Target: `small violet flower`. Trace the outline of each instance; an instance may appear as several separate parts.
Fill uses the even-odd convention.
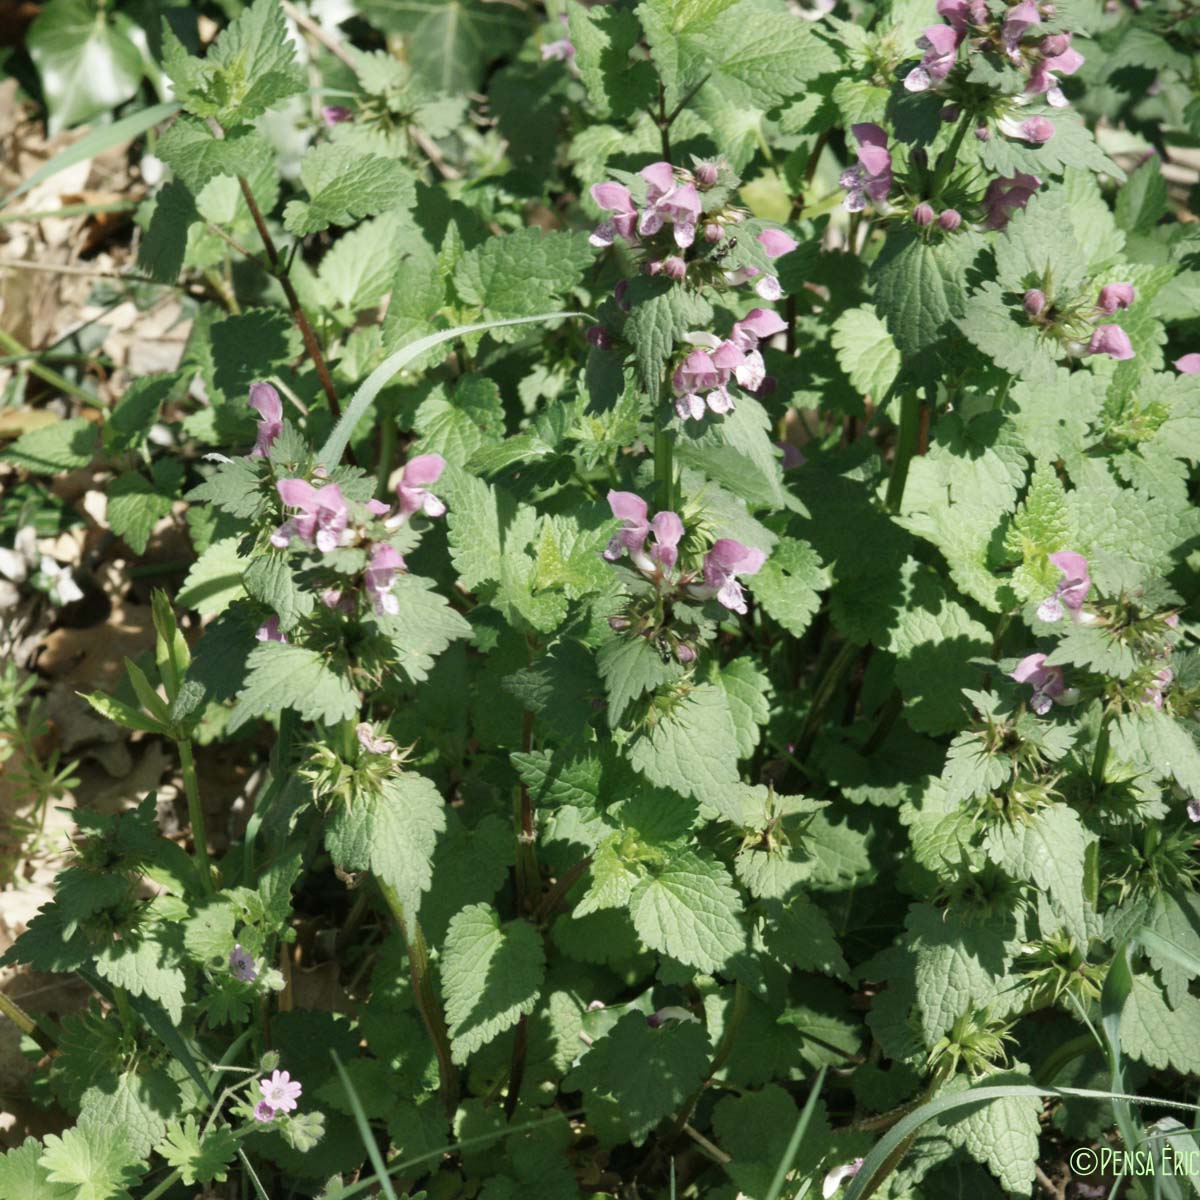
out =
[[[628,188],[617,182],[608,181],[594,185],[590,190],[591,197],[601,209],[612,214],[611,218],[598,225],[589,237],[589,243],[597,248],[611,246],[618,236],[628,242],[634,241],[636,236],[637,212]]]
[[[1039,715],[1045,715],[1050,709],[1054,701],[1065,693],[1065,682],[1062,669],[1057,666],[1045,666],[1047,655],[1040,653],[1034,653],[1023,658],[1009,677],[1019,683],[1029,683],[1033,691],[1030,707]]]
[[[257,977],[258,973],[255,967],[253,957],[239,944],[235,944],[229,955],[229,968],[234,977],[245,982],[253,982]]]
[[[700,1024],[699,1020],[691,1011],[679,1006],[667,1006],[647,1016],[646,1022],[649,1027],[655,1029],[662,1027],[669,1021]]]
[[[1125,331],[1118,325],[1102,325],[1096,327],[1091,336],[1086,350],[1087,354],[1105,354],[1116,360],[1127,360],[1136,357],[1129,338]]]
[[[859,143],[857,152],[858,165],[843,172],[839,179],[839,185],[848,191],[843,203],[846,210],[853,213],[863,211],[871,201],[880,204],[885,203],[892,184],[891,154],[888,150],[886,132],[879,126],[872,123],[852,124],[852,133]]]
[[[377,542],[372,546],[363,576],[364,589],[376,613],[394,615],[399,611],[399,601],[392,591],[397,573],[406,569],[405,561],[396,549],[387,543]]]
[[[658,232],[666,223],[672,224],[674,240],[681,249],[691,246],[695,239],[696,225],[702,210],[698,191],[692,183],[677,180],[674,169],[669,162],[659,162],[642,169],[641,176],[647,183],[646,203],[638,219],[638,232],[643,236],[650,236]]]
[[[1014,176],[993,179],[989,184],[983,199],[984,206],[987,211],[986,228],[994,230],[1003,229],[1013,212],[1024,208],[1041,185],[1041,179],[1018,171]]]
[[[1096,306],[1098,312],[1110,316],[1120,309],[1127,309],[1133,304],[1136,298],[1135,288],[1130,283],[1115,283],[1106,285],[1101,288]]]
[[[1074,75],[1085,62],[1084,56],[1071,47],[1071,33],[1051,34],[1042,40],[1040,48],[1043,57],[1033,67],[1025,93],[1031,95],[1045,95],[1048,103],[1053,107],[1059,108],[1067,106],[1068,102],[1058,84],[1058,75]]]
[[[759,549],[748,547],[733,539],[723,538],[717,540],[705,556],[703,566],[704,586],[693,585],[689,590],[696,599],[707,599],[715,596],[725,608],[744,615],[747,611],[743,589],[736,576],[751,576],[757,573],[767,558],[765,553]]]
[[[765,364],[758,347],[760,339],[768,338],[786,329],[786,322],[774,311],[757,308],[752,310],[743,318],[734,324],[729,340],[744,353],[744,362],[734,368],[734,375],[738,383],[748,391],[756,392],[761,388],[766,378]]]
[[[330,483],[318,489],[302,479],[278,480],[277,489],[285,505],[300,509],[300,514],[289,519],[271,535],[271,544],[279,548],[286,548],[294,537],[317,548],[323,554],[331,552],[340,545],[349,520],[348,505],[337,484]]]
[[[258,641],[267,641],[287,643],[288,639],[285,633],[281,630],[278,616],[272,614],[257,630],[255,636]]]
[[[1055,135],[1055,126],[1047,117],[1035,116],[1020,120],[1009,115],[998,122],[998,128],[1005,136],[1038,145],[1048,142]]]
[[[1187,816],[1192,823],[1200,823],[1200,799],[1190,799],[1187,803],[1186,808]]]
[[[574,58],[576,49],[570,38],[564,37],[542,45],[540,49],[540,56],[542,61],[568,61]]]
[[[864,1159],[860,1157],[848,1163],[840,1165],[832,1169],[826,1174],[822,1186],[822,1194],[823,1200],[830,1200],[840,1188],[844,1182],[855,1177],[861,1169]]]
[[[648,520],[648,507],[645,501],[634,493],[610,490],[607,497],[613,515],[624,523],[613,537],[604,552],[604,557],[610,561],[617,561],[626,550],[634,566],[648,578],[656,578],[673,569],[678,558],[678,545],[684,534],[683,523],[677,514],[671,511],[659,512],[652,520]],[[647,551],[644,545],[652,533],[655,543]]]
[[[249,406],[260,414],[255,445],[249,457],[262,457],[266,455],[282,430],[283,409],[281,400],[276,389],[270,383],[260,382],[251,385],[249,396]]]
[[[1001,38],[1004,50],[1014,62],[1020,62],[1020,41],[1029,29],[1041,24],[1041,17],[1037,5],[1030,0],[1022,0],[1022,2],[1007,10],[1001,29]]]
[[[1073,618],[1078,618],[1084,601],[1091,586],[1087,561],[1083,555],[1068,550],[1049,555],[1049,559],[1063,576],[1053,595],[1043,600],[1038,606],[1037,615],[1040,620],[1047,622],[1056,622],[1062,619],[1065,610],[1069,610]]]
[[[276,1111],[270,1104],[263,1100],[256,1105],[253,1111],[254,1119],[262,1123],[268,1123],[274,1120],[276,1115]]]
[[[297,1109],[297,1102],[302,1092],[302,1086],[299,1081],[293,1081],[287,1071],[274,1070],[269,1079],[259,1079],[259,1087],[262,1097],[262,1101],[276,1111],[289,1112]]]
[[[428,489],[439,479],[446,466],[446,461],[440,454],[425,454],[414,457],[405,464],[396,488],[399,502],[398,514],[385,523],[390,528],[400,527],[408,517],[419,512],[430,518],[441,517],[446,511],[446,505]]]
[[[940,25],[926,28],[915,43],[925,53],[920,64],[909,71],[904,80],[904,87],[911,92],[922,92],[935,87],[942,83],[954,65],[963,34],[951,25]]]

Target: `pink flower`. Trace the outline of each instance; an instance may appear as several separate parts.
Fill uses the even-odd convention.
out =
[[[602,247],[611,245],[618,235],[628,242],[634,241],[637,218],[637,212],[628,189],[620,183],[607,181],[595,185],[590,189],[592,198],[601,209],[613,214],[611,218],[601,223],[588,238],[592,246]]]
[[[1056,622],[1062,619],[1065,607],[1074,616],[1079,614],[1091,585],[1086,557],[1075,552],[1063,551],[1049,555],[1049,560],[1059,571],[1062,577],[1054,593],[1039,604],[1037,615],[1041,621]]]
[[[240,944],[236,944],[229,954],[229,967],[232,975],[239,980],[246,982],[251,982],[255,980],[258,974],[252,957]]]
[[[766,559],[765,553],[759,549],[748,547],[733,539],[723,538],[716,541],[705,557],[703,565],[704,586],[693,586],[690,590],[692,595],[699,599],[714,597],[727,609],[744,615],[747,610],[743,590],[736,577],[756,575]]]
[[[707,409],[722,415],[733,410],[734,402],[727,389],[728,384],[738,370],[749,368],[747,377],[753,377],[755,364],[747,361],[748,355],[732,340],[720,342],[712,334],[691,334],[689,340],[703,343],[689,353],[673,374],[672,383],[676,395],[675,408],[681,419],[700,419]],[[761,369],[761,356],[754,354]]]
[[[1012,117],[1005,117],[998,122],[998,128],[1006,136],[1039,145],[1049,141],[1056,134],[1053,122],[1043,116],[1035,116],[1019,121]]]
[[[1153,680],[1146,688],[1141,697],[1142,702],[1149,704],[1156,710],[1161,710],[1163,703],[1163,689],[1169,685],[1174,679],[1174,672],[1169,668],[1164,668],[1156,672]]]
[[[272,615],[257,630],[255,636],[257,641],[271,641],[283,643],[288,643],[287,636],[280,629],[278,616]]]
[[[993,179],[989,184],[982,201],[987,211],[986,227],[995,230],[1003,228],[1014,211],[1025,208],[1029,200],[1041,185],[1041,180],[1035,176],[1017,172],[1013,177]]]
[[[255,1105],[253,1112],[254,1119],[262,1123],[268,1123],[274,1120],[276,1114],[276,1110],[264,1100]]]
[[[1085,62],[1084,56],[1071,47],[1071,33],[1061,33],[1047,36],[1042,42],[1040,47],[1043,57],[1034,65],[1025,93],[1032,95],[1045,94],[1047,102],[1053,107],[1065,107],[1068,102],[1058,84],[1058,75],[1074,75]]]
[[[299,514],[289,519],[271,535],[271,543],[279,548],[286,548],[294,537],[328,554],[339,545],[349,520],[349,509],[338,485],[331,483],[317,489],[304,480],[296,478],[277,481],[277,489],[284,504],[301,510]]]
[[[1129,338],[1121,327],[1116,325],[1103,325],[1097,327],[1093,332],[1087,347],[1087,354],[1105,354],[1117,360],[1128,360],[1136,356]]]
[[[1200,799],[1190,799],[1187,803],[1186,808],[1187,816],[1192,823],[1200,823]]]
[[[946,209],[938,216],[937,221],[938,227],[947,232],[954,232],[961,226],[963,217],[956,209]]]
[[[761,231],[758,235],[758,241],[770,258],[777,258],[787,254],[794,250],[799,243],[782,229],[768,228]]]
[[[638,218],[638,232],[644,236],[654,235],[667,223],[672,224],[674,240],[681,249],[691,246],[695,237],[696,225],[702,210],[699,194],[692,183],[678,181],[670,163],[659,162],[642,169],[641,176],[647,183],[646,204]]]
[[[652,520],[648,520],[648,507],[645,501],[634,493],[610,490],[607,497],[613,515],[624,523],[613,537],[604,552],[604,557],[610,561],[617,561],[626,550],[635,567],[648,577],[655,578],[673,569],[677,560],[679,543],[684,533],[684,526],[677,514],[669,510],[658,513]],[[653,532],[654,542],[648,553],[644,545]]]
[[[545,44],[540,47],[541,61],[568,61],[575,56],[576,50],[570,38],[562,38]]]
[[[389,754],[396,749],[396,743],[392,739],[377,735],[372,725],[366,722],[357,724],[355,731],[357,740],[362,748],[371,754]]]
[[[759,268],[747,265],[724,273],[725,280],[732,286],[739,286],[744,283],[754,281],[754,290],[762,299],[772,301],[780,299],[783,293],[777,277],[764,274]],[[795,248],[798,243],[783,230],[771,228],[758,233],[758,241],[769,257],[776,258],[788,253]]]
[[[687,265],[684,259],[677,255],[672,255],[662,260],[661,267],[662,273],[669,278],[676,281],[682,280],[686,274]]]
[[[282,405],[278,392],[271,384],[259,382],[251,385],[249,396],[249,406],[260,414],[255,446],[249,457],[260,457],[265,456],[282,430]]]
[[[397,488],[399,503],[398,516],[386,523],[396,527],[414,513],[423,512],[428,518],[438,518],[446,512],[446,505],[428,489],[438,480],[445,469],[446,461],[440,454],[433,453],[416,456],[404,465]]]
[[[1030,0],[1023,1],[1008,10],[1004,18],[1001,35],[1005,52],[1015,61],[1019,61],[1020,40],[1028,30],[1041,24],[1041,17],[1037,5]]]
[[[1029,683],[1033,691],[1030,707],[1039,715],[1045,715],[1049,710],[1054,700],[1065,692],[1065,684],[1063,672],[1059,666],[1045,666],[1047,656],[1042,653],[1034,653],[1022,659],[1009,677],[1019,683]]]
[[[1112,315],[1119,309],[1127,309],[1134,303],[1136,296],[1134,287],[1128,283],[1116,283],[1106,285],[1101,288],[1097,303],[1097,311],[1107,315]]]
[[[826,1174],[822,1186],[822,1194],[823,1200],[830,1200],[840,1188],[844,1182],[855,1177],[861,1170],[864,1160],[861,1156],[849,1162],[833,1168]]]
[[[926,227],[934,223],[935,218],[935,214],[934,210],[930,204],[926,202],[921,202],[914,209],[912,213],[912,219],[919,226]]]
[[[1030,289],[1025,292],[1023,299],[1023,306],[1027,315],[1033,318],[1039,317],[1046,308],[1048,301],[1044,292],[1039,289]]]
[[[400,610],[398,600],[391,590],[398,572],[406,569],[403,557],[390,544],[378,542],[372,546],[363,578],[364,588],[376,613],[394,615]]]
[[[942,83],[954,65],[963,34],[950,25],[940,25],[926,28],[916,42],[917,47],[925,51],[921,64],[911,70],[905,77],[904,86],[910,92],[925,91]]]
[[[1189,353],[1174,361],[1174,366],[1180,373],[1190,375],[1200,374],[1200,353]]]
[[[775,311],[759,308],[755,308],[733,325],[729,340],[745,352],[756,349],[761,339],[770,337],[786,329],[786,323]]]
[[[302,1085],[297,1081],[292,1081],[288,1072],[275,1070],[269,1079],[258,1080],[263,1102],[276,1111],[290,1112],[297,1108],[297,1101],[302,1092]]]
[[[882,204],[886,200],[892,184],[891,155],[887,148],[887,135],[880,126],[870,123],[852,124],[852,132],[860,144],[857,151],[858,165],[842,173],[838,184],[848,191],[843,203],[847,211],[858,212],[865,209],[869,201]]]
[[[322,106],[321,112],[322,118],[327,127],[337,124],[353,120],[353,114],[349,108],[339,105]]]

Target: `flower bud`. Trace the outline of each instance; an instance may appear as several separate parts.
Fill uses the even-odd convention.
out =
[[[329,127],[341,123],[350,121],[354,118],[351,110],[341,105],[322,106],[321,112],[324,123]]]
[[[1097,304],[1097,310],[1106,315],[1112,315],[1119,309],[1127,309],[1133,304],[1136,297],[1136,292],[1132,285],[1126,282],[1105,285],[1100,291]]]
[[[715,243],[720,241],[723,236],[723,231],[721,226],[713,221],[704,226],[703,234],[706,241],[710,243]]]
[[[680,663],[686,665],[694,662],[697,656],[695,650],[690,646],[685,643],[679,643],[675,648],[675,656]]]
[[[935,214],[934,210],[930,204],[926,202],[921,202],[914,209],[912,213],[912,220],[919,226],[926,227],[932,224],[935,219]]]
[[[697,184],[702,188],[710,188],[716,184],[719,172],[716,164],[712,162],[701,162],[695,167],[694,176]]]
[[[948,209],[939,214],[937,222],[940,228],[947,232],[954,232],[959,228],[962,223],[962,216],[956,209]]]
[[[950,105],[945,107],[940,111],[939,116],[942,122],[947,123],[957,122],[961,114],[960,108],[955,105]]]
[[[611,335],[601,325],[593,325],[586,330],[586,339],[593,346],[599,349],[608,350],[612,348],[613,342]]]
[[[978,141],[987,143],[992,135],[986,125],[979,125],[974,131],[974,135]]]
[[[1071,36],[1067,33],[1057,33],[1046,36],[1042,41],[1040,47],[1042,54],[1046,57],[1057,57],[1062,55],[1070,48]]]
[[[1031,289],[1025,292],[1023,301],[1024,309],[1028,316],[1036,318],[1041,315],[1047,305],[1047,298],[1044,292],[1039,289]]]
[[[685,260],[675,254],[663,260],[661,265],[663,273],[669,278],[676,281],[681,280],[685,277],[687,266]]]
[[[765,398],[774,394],[778,387],[778,382],[776,377],[769,375],[764,375],[762,381],[758,387],[753,390],[754,395],[760,398]]]
[[[629,628],[630,622],[627,618],[619,616],[613,616],[608,619],[608,624],[613,631],[619,632]]]

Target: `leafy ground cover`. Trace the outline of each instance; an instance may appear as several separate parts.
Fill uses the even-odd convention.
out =
[[[222,1197],[836,1197],[1189,1195],[1200,1188],[1194,1100],[1200,1071],[1199,724],[1200,245],[1194,220],[1199,14],[1186,2],[739,0],[156,3],[55,0],[22,11],[3,58],[13,119],[0,214],[1,761],[2,1200]]]

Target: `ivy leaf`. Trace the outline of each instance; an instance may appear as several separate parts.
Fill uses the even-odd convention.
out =
[[[627,752],[630,763],[651,782],[681,792],[719,809],[726,791],[738,784],[738,746],[727,699],[720,689],[710,684],[702,684],[685,696],[656,701],[655,719],[630,745]]]
[[[126,14],[113,12],[85,0],[54,0],[44,7],[28,31],[25,44],[39,74],[49,115],[48,129],[51,136],[119,107],[135,95],[143,76],[143,56],[134,40],[141,34]]]
[[[378,789],[359,789],[351,801],[338,808],[325,827],[325,845],[342,870],[353,871],[369,868],[398,894],[406,912],[414,914],[419,910],[421,893],[429,889],[432,878],[432,859],[438,835],[446,829],[445,805],[435,785],[422,775],[404,772],[385,779]]]
[[[533,1011],[541,990],[546,965],[540,935],[527,921],[517,920],[502,924],[493,907],[480,903],[463,909],[450,922],[443,951],[441,973],[454,1062],[460,1063]]]
[[[359,697],[348,678],[317,652],[298,645],[262,641],[251,652],[246,663],[247,676],[229,720],[230,729],[236,729],[255,716],[273,716],[285,708],[295,708],[303,719],[331,724],[355,716],[359,709]]]
[[[411,173],[397,160],[355,150],[340,143],[321,143],[306,153],[300,164],[300,179],[310,199],[289,201],[284,210],[284,227],[293,235],[301,237],[323,230],[332,225],[346,226],[361,218],[393,209],[410,207],[415,202],[415,186]]]
[[[620,1122],[635,1145],[641,1145],[660,1120],[677,1111],[702,1082],[711,1053],[703,1026],[690,1022],[675,1022],[656,1030],[649,1027],[643,1014],[629,1011],[588,1050],[577,1067],[564,1079],[564,1089],[582,1091],[590,1116],[596,1111]]]
[[[180,1171],[182,1182],[189,1187],[196,1183],[223,1182],[228,1178],[228,1166],[236,1155],[237,1141],[229,1127],[221,1124],[201,1134],[196,1118],[189,1114],[182,1124],[176,1120],[169,1123],[165,1139],[156,1147],[157,1152],[174,1168]]]
[[[629,907],[638,935],[648,947],[706,972],[718,971],[746,947],[746,934],[740,921],[741,903],[732,880],[724,867],[685,849],[676,855],[658,873],[640,880],[630,896]]]
[[[45,1149],[39,1161],[50,1182],[71,1185],[76,1190],[66,1193],[73,1200],[128,1200],[130,1188],[136,1185],[144,1172],[139,1156],[132,1151],[119,1128],[113,1125],[107,1127],[93,1126],[69,1129],[60,1136],[51,1134],[44,1137]]]

